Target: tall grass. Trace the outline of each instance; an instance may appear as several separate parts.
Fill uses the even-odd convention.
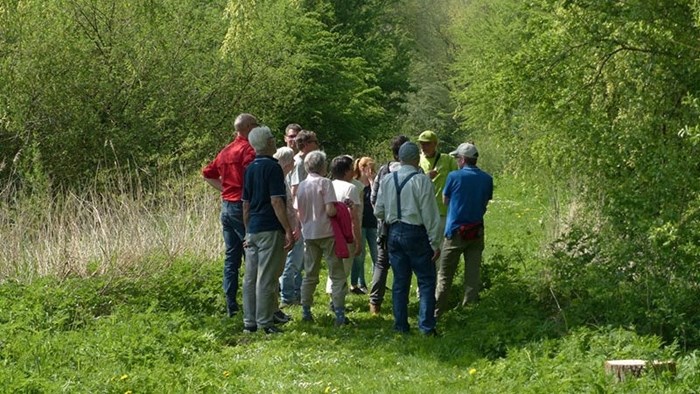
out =
[[[191,255],[211,259],[221,256],[222,246],[219,216],[219,193],[208,186],[196,175],[169,174],[160,181],[145,187],[136,171],[119,174],[107,187],[95,185],[93,189],[78,193],[53,191],[50,185],[29,193],[7,185],[0,196],[0,281],[11,279],[30,281],[38,276],[55,275],[60,277],[101,275],[107,273],[140,275],[168,264],[176,257]]]

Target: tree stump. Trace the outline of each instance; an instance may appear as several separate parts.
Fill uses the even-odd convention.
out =
[[[675,362],[671,361],[660,361],[656,360],[652,361],[640,360],[609,360],[605,362],[605,372],[614,376],[617,382],[622,382],[628,377],[639,377],[643,371],[650,369],[654,371],[656,374],[660,374],[668,370],[671,374],[675,374],[676,370]]]

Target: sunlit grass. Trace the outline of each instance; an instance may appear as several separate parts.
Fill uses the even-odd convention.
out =
[[[56,199],[47,218],[59,229],[35,229],[28,218],[2,219],[5,233],[14,235],[20,251],[28,241],[52,245],[43,252],[15,251],[17,256],[25,256],[21,270],[3,259],[5,283],[0,285],[0,392],[186,392],[275,393],[298,392],[334,393],[347,392],[445,393],[568,392],[687,392],[700,384],[696,353],[680,354],[674,346],[664,347],[656,337],[637,336],[632,330],[613,328],[562,327],[550,303],[544,302],[526,273],[535,272],[547,237],[546,195],[523,187],[522,181],[497,177],[497,190],[487,218],[487,243],[485,259],[486,288],[478,305],[449,310],[438,323],[441,338],[424,337],[415,330],[418,303],[412,291],[408,313],[414,330],[406,336],[392,331],[391,294],[388,290],[383,313],[377,317],[369,315],[366,296],[348,295],[350,326],[336,328],[322,285],[317,290],[313,324],[302,322],[299,306],[287,310],[294,318],[280,335],[244,334],[241,316],[227,318],[221,286],[221,249],[217,197],[197,182],[156,195]],[[676,378],[648,376],[617,385],[603,371],[603,361],[609,358],[677,359],[679,369]],[[75,255],[70,270],[61,269],[61,255],[52,244],[57,239],[72,245]],[[32,205],[4,206],[5,212],[30,212]],[[451,304],[456,306],[462,283],[458,273]],[[24,235],[9,224],[23,220]],[[43,266],[37,263],[39,257],[49,262]],[[141,237],[154,237],[150,243]]]

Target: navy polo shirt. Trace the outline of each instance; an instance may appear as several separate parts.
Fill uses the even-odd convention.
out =
[[[274,209],[271,203],[271,197],[281,197],[286,200],[286,189],[283,171],[276,159],[269,156],[264,156],[258,155],[255,159],[246,169],[244,179],[243,197],[242,200],[249,203],[249,211],[247,233],[257,233],[261,232],[283,230],[282,226],[275,214]]]

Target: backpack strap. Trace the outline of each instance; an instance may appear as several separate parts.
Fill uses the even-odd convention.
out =
[[[435,161],[433,163],[430,170],[434,170],[439,161],[441,153],[437,151]]]
[[[402,217],[401,212],[401,192],[404,187],[409,180],[416,175],[420,173],[416,171],[408,174],[406,178],[399,184],[398,177],[398,173],[396,172],[393,173],[393,179],[396,187],[397,195],[397,219],[400,221]]]

